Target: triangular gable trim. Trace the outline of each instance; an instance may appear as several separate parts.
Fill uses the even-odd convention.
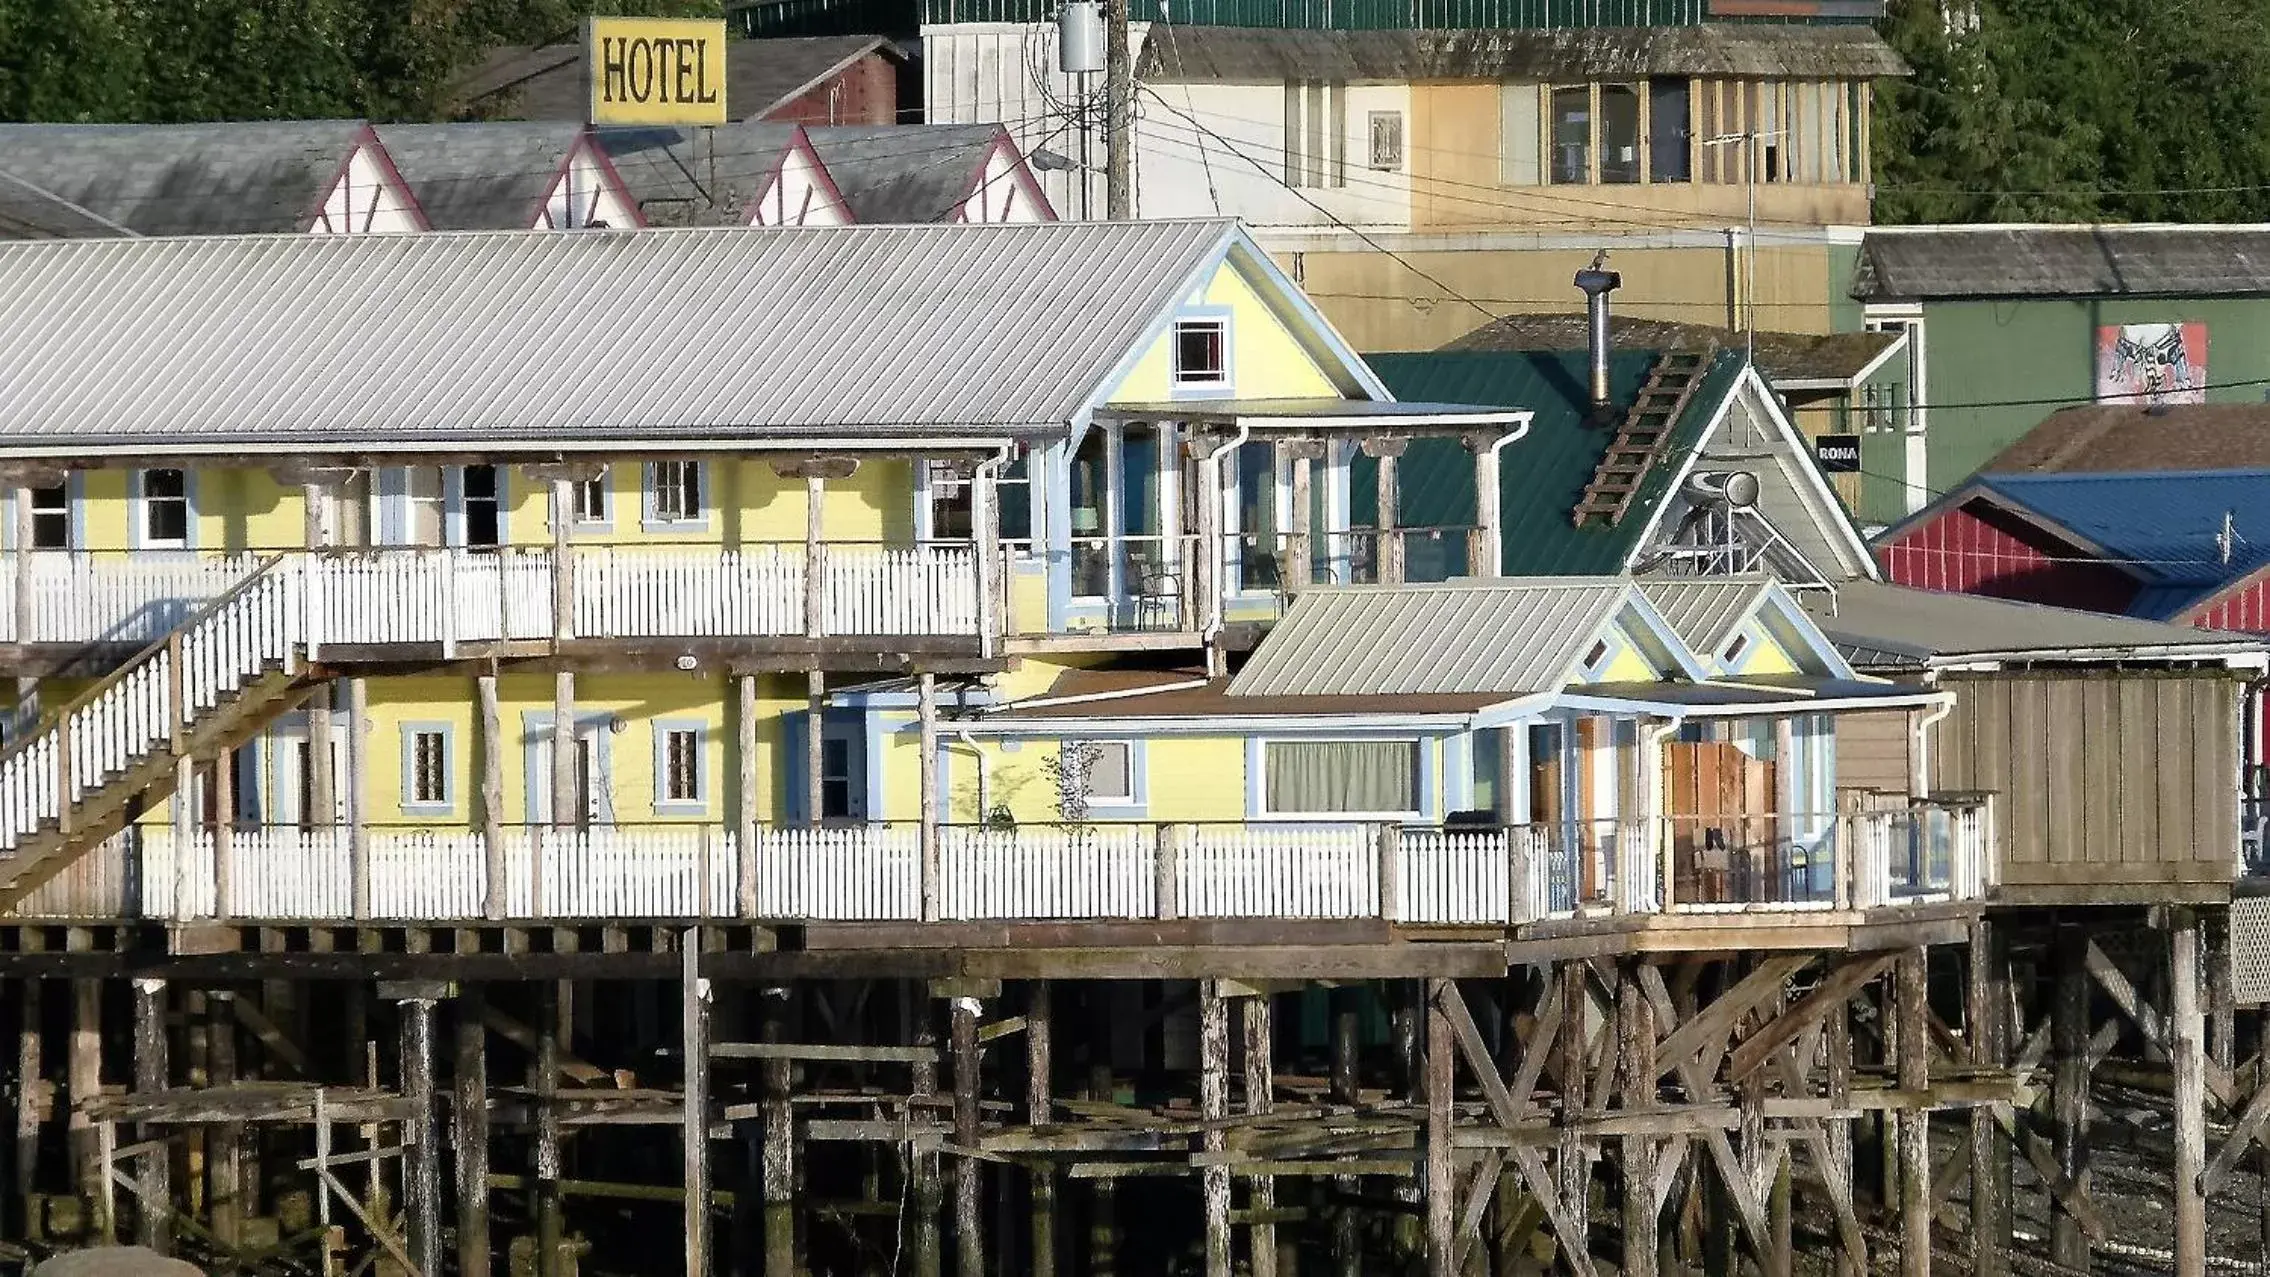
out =
[[[1617,603],[1606,611],[1604,617],[1585,637],[1560,677],[1560,686],[1564,688],[1581,683],[1583,674],[1583,654],[1593,642],[1606,636],[1609,627],[1621,625],[1630,633],[1632,621],[1637,621],[1640,632],[1653,639],[1663,654],[1670,656],[1678,674],[1692,681],[1703,681],[1713,677],[1707,668],[1635,582],[1627,582]]]
[[[1041,215],[1037,220],[1054,222],[1060,219],[1044,192],[1029,170],[1025,157],[1005,129],[1001,129],[980,159],[978,165],[955,208],[955,221],[967,221],[970,201],[982,196],[990,180],[988,175],[993,159],[1006,156],[1009,161],[1007,176],[1015,185],[1010,197],[1011,202],[1021,195],[1037,206]]]
[[[579,156],[594,160],[602,184],[614,194],[617,203],[629,212],[633,225],[622,229],[640,229],[648,225],[641,208],[603,146],[599,145],[591,125],[586,125],[576,136],[556,167],[552,180],[539,197],[530,217],[530,229],[571,229],[552,225],[549,220],[549,211],[554,198],[568,181]],[[598,201],[595,193],[593,203],[595,210]]]
[[[1747,393],[1771,425],[1781,444],[1804,465],[1783,465],[1784,473],[1792,473],[1798,493],[1817,523],[1844,552],[1847,562],[1840,566],[1851,576],[1880,580],[1881,572],[1869,548],[1816,465],[1809,463],[1809,444],[1781,407],[1778,399],[1754,366],[1745,366],[1713,411],[1710,419],[1682,460],[1663,498],[1658,501],[1624,561],[1623,569],[1630,572],[1643,553],[1654,544],[1674,496],[1682,491],[1705,449],[1723,430],[1734,405]]]
[[[1818,624],[1798,603],[1789,589],[1777,581],[1767,581],[1767,586],[1746,612],[1740,624],[1745,625],[1769,612],[1780,619],[1803,643],[1831,677],[1843,680],[1856,679],[1860,677]]]
[[[766,181],[740,212],[743,225],[756,226],[768,200],[776,199],[791,154],[800,154],[809,165],[820,194],[830,202],[844,225],[858,224],[858,219],[815,148],[804,125],[795,124],[787,142],[766,172]],[[780,210],[785,220],[773,225],[805,225],[812,211],[809,207],[800,211],[795,221],[786,221],[784,207]]]
[[[399,199],[402,207],[414,221],[414,230],[422,232],[432,230],[430,221],[410,184],[405,180],[373,126],[366,122],[358,130],[329,180],[319,190],[312,206],[303,212],[298,226],[303,233],[312,231],[322,220],[331,195],[350,177],[356,156],[367,151],[381,172],[381,179]],[[349,216],[351,222],[355,211],[350,207]],[[351,230],[336,233],[357,233]]]

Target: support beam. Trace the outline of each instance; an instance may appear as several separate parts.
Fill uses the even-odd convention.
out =
[[[208,1135],[207,1162],[208,1208],[214,1237],[224,1246],[234,1248],[243,1244],[242,1222],[251,1211],[245,1197],[241,1171],[245,1128],[242,1122],[217,1123]],[[231,1088],[238,1080],[236,1019],[232,1004],[234,991],[213,991],[207,997],[206,1039],[208,1083],[215,1088]]]
[[[345,784],[353,917],[364,920],[372,916],[372,867],[370,854],[369,745],[368,684],[364,678],[344,679],[346,694]]]
[[[1313,449],[1289,443],[1280,445],[1280,452],[1289,453],[1290,495],[1290,533],[1287,544],[1285,580],[1280,585],[1285,592],[1296,595],[1310,586],[1314,562],[1313,517]]]
[[[134,1090],[145,1094],[164,1090],[171,1086],[167,1017],[167,983],[161,979],[142,978],[134,979]],[[143,1186],[138,1202],[137,1243],[160,1254],[171,1254],[174,1225],[172,1206],[172,1157],[163,1144],[156,1154],[139,1159],[139,1178]],[[163,1141],[163,1129],[145,1124],[137,1130],[138,1142]]]
[[[504,828],[504,760],[506,749],[500,706],[499,677],[493,667],[476,678],[478,705],[478,748],[481,770],[480,797],[484,860],[483,916],[491,921],[505,918],[508,906],[505,833]]]
[[[913,1217],[910,1230],[914,1277],[940,1277],[943,1264],[939,1216],[942,1198],[938,1154],[934,1143],[916,1143],[910,1151]],[[913,1103],[907,1113],[934,1113],[939,1090],[935,1017],[925,991],[907,988],[903,995],[911,1023],[913,1045],[929,1049],[911,1066]],[[792,1270],[777,1274],[768,1264],[767,1277],[796,1277]]]
[[[1273,1111],[1273,1048],[1272,999],[1265,991],[1241,1000],[1244,1076],[1244,1110],[1248,1115],[1263,1116]],[[1278,1277],[1275,1178],[1257,1174],[1247,1180],[1249,1214],[1253,1221],[1249,1227],[1249,1271],[1252,1277]]]
[[[1044,979],[1031,985],[1027,1004],[1025,1031],[1027,1075],[1026,1113],[1028,1128],[1043,1128],[1053,1123],[1052,1079],[1053,1063],[1052,985]],[[1029,1277],[1054,1277],[1056,1268],[1057,1182],[1054,1168],[1036,1159],[1030,1171],[1031,1239]]]
[[[235,898],[235,815],[233,802],[235,762],[234,752],[224,746],[214,750],[209,776],[214,856],[215,919],[225,921],[233,915]]]
[[[1399,494],[1398,464],[1401,449],[1383,450],[1376,458],[1377,545],[1374,550],[1378,584],[1402,584],[1405,574],[1404,541],[1398,528],[1399,512],[1398,506]]]
[[[1457,1208],[1452,1145],[1453,1128],[1454,1030],[1446,1002],[1460,997],[1454,983],[1446,979],[1428,980],[1424,1066],[1423,1168],[1427,1266],[1430,1277],[1457,1277],[1456,1219]]]
[[[758,702],[755,676],[745,674],[735,677],[736,786],[733,807],[736,823],[737,884],[736,913],[741,918],[755,917],[759,906],[757,848],[759,824],[758,765]]]
[[[2087,1224],[2073,1208],[2072,1200],[2086,1200],[2089,1186],[2090,988],[2088,931],[2076,924],[2059,925],[2054,937],[2055,985],[2052,1006],[2052,1046],[2055,1056],[2051,1103],[2054,1134],[2054,1176],[2044,1177],[2069,1183],[2075,1198],[2057,1197],[2052,1210],[2050,1259],[2063,1267],[2086,1273],[2091,1267],[2091,1253]]]
[[[1931,1168],[1928,1149],[1929,1109],[1914,1109],[1899,1113],[1900,1191],[1902,1227],[1902,1272],[1908,1277],[1931,1277]],[[1902,951],[1896,960],[1894,1009],[1899,1018],[1897,1077],[1901,1090],[1920,1095],[1928,1089],[1929,1034],[1925,1026],[1928,1015],[1927,949],[1918,948]]]
[[[825,634],[825,585],[827,573],[826,548],[824,538],[825,476],[815,471],[805,475],[806,494],[804,633],[809,638],[819,638]]]
[[[410,1114],[404,1125],[404,1201],[408,1223],[407,1247],[420,1273],[440,1273],[443,1250],[439,1183],[441,1151],[434,1092],[433,1002],[427,998],[398,1001],[400,1080]]]
[[[1205,1152],[1220,1153],[1225,1147],[1224,1135],[1218,1124],[1228,1117],[1229,1026],[1227,1004],[1215,979],[1200,981],[1199,1027],[1200,1079],[1200,1118],[1209,1125],[1200,1141]],[[1232,1249],[1230,1230],[1231,1167],[1210,1161],[1201,1170],[1206,1277],[1231,1277]]]
[[[795,1126],[792,1105],[793,1062],[785,1057],[765,1060],[760,1069],[761,1097],[761,1188],[764,1200],[765,1277],[795,1277],[799,1271],[797,1249]],[[762,991],[762,1035],[767,1042],[782,1043],[791,1037],[792,989],[773,986]]]
[[[951,1047],[954,1085],[953,1120],[956,1143],[963,1149],[976,1149],[980,1144],[979,1075],[981,1057],[977,1034],[980,1006],[975,997],[956,997],[951,1000]],[[954,1160],[954,1180],[957,1277],[985,1277],[981,1190],[981,1162],[965,1153]]]
[[[806,698],[805,739],[803,743],[805,788],[803,803],[806,826],[817,828],[824,820],[824,720],[826,685],[824,673],[817,668],[806,671]]]
[[[2197,915],[2188,909],[2177,909],[2170,919],[2169,970],[2169,1027],[2174,1129],[2173,1178],[2175,1214],[2174,1272],[2180,1277],[2205,1277],[2207,1255],[2205,1201],[2200,1184],[2205,1166],[2205,1025],[2200,996],[2200,933]]]
[[[89,1201],[99,1203],[105,1196],[105,1171],[100,1154],[100,1135],[90,1110],[101,1096],[101,995],[103,982],[96,979],[78,979],[71,981],[73,1014],[69,1045],[67,1080],[70,1108],[67,1122],[69,1147],[76,1190]],[[96,1220],[96,1235],[110,1237],[115,1222],[105,1219]]]
[[[1973,1258],[1973,1277],[2008,1277],[2012,1227],[2013,1149],[1995,1118],[2009,1111],[2007,1104],[1974,1108],[1970,1115],[1970,1234]],[[2011,1015],[2006,924],[1983,920],[1973,925],[1968,948],[1965,1030],[1971,1065],[1976,1069],[2006,1068],[2010,1049]]]
[[[486,994],[478,985],[462,989],[455,1005],[453,1151],[456,1176],[458,1277],[488,1277],[491,1263],[488,1190],[489,1168],[489,1127],[485,1012]]]
[[[681,980],[681,1042],[684,1064],[682,1128],[685,1249],[686,1277],[708,1277],[711,1268],[709,1136],[709,1077],[708,986],[700,971],[700,930],[691,926],[680,934]]]
[[[1621,1137],[1624,1253],[1621,1271],[1625,1277],[1651,1277],[1658,1272],[1660,1253],[1660,1215],[1654,1194],[1658,1149],[1657,1138],[1643,1132]],[[1621,1103],[1625,1109],[1652,1109],[1657,1102],[1656,1020],[1635,969],[1625,973],[1618,988],[1620,1074],[1623,1080]],[[1645,959],[1631,959],[1634,968],[1645,963]]]
[[[535,1109],[536,1136],[533,1160],[534,1201],[531,1213],[535,1217],[538,1253],[534,1277],[566,1277],[560,1254],[565,1232],[561,1193],[561,1116],[558,1103],[560,994],[557,981],[539,981],[534,1031],[536,1048],[530,1067],[529,1084]]]
[[[938,713],[935,674],[925,671],[917,675],[919,786],[920,916],[923,921],[935,921],[941,918],[940,822]]]
[[[575,673],[564,668],[555,671],[550,739],[550,802],[552,830],[564,833],[577,829],[586,814],[582,808],[576,712],[577,694]],[[539,830],[531,839],[532,865],[531,914],[537,917],[552,916],[551,866],[545,851],[546,839]]]
[[[1329,1035],[1329,1097],[1335,1105],[1352,1106],[1359,1102],[1359,1069],[1361,989],[1350,986],[1337,986],[1329,991],[1330,1030]],[[1363,1270],[1361,1223],[1351,1204],[1357,1195],[1360,1179],[1352,1174],[1333,1179],[1333,1191],[1341,1203],[1333,1218],[1333,1249],[1334,1271],[1341,1277],[1360,1277]]]
[[[570,540],[576,515],[571,476],[562,471],[551,471],[541,477],[549,479],[549,504],[552,539],[551,546],[553,637],[555,646],[574,637],[574,576]]]
[[[1493,577],[1499,575],[1502,536],[1501,501],[1501,471],[1498,452],[1499,436],[1484,436],[1466,440],[1473,459],[1477,505],[1476,523],[1469,536],[1468,575],[1478,577]]]

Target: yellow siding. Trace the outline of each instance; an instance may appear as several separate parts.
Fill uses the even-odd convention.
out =
[[[1204,303],[1231,311],[1232,368],[1236,395],[1243,398],[1286,398],[1331,396],[1340,393],[1332,378],[1309,353],[1294,330],[1271,310],[1236,266],[1225,261],[1205,290]],[[1111,396],[1114,403],[1160,402],[1172,398],[1171,330],[1152,343]]]
[[[1800,672],[1799,664],[1782,644],[1768,633],[1756,628],[1743,631],[1750,641],[1732,673],[1747,676],[1786,675]]]

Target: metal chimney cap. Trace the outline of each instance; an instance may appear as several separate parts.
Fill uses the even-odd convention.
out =
[[[1619,272],[1596,267],[1588,267],[1577,271],[1574,280],[1574,285],[1589,296],[1601,295],[1621,287],[1621,276]]]

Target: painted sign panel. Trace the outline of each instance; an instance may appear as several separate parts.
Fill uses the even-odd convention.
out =
[[[1821,470],[1826,473],[1857,473],[1861,467],[1861,437],[1857,434],[1823,434],[1814,439],[1815,456]]]
[[[2194,404],[2206,401],[2208,338],[2204,322],[2110,325],[2097,328],[2096,399],[2101,402]]]
[[[599,125],[719,125],[727,122],[725,31],[723,20],[592,17],[587,24],[586,60],[589,76],[589,121]]]

